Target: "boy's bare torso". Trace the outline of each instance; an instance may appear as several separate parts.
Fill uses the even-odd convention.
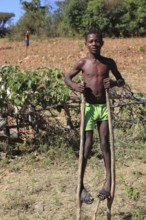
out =
[[[106,103],[105,89],[104,86],[103,81],[104,79],[109,77],[109,72],[110,68],[109,63],[110,65],[109,60],[108,58],[100,57],[100,60],[93,58],[92,59],[87,57],[87,58],[82,59],[81,64],[82,62],[81,68],[82,72],[83,80],[85,84],[85,90],[84,95],[85,93],[86,102],[93,104],[102,104]]]

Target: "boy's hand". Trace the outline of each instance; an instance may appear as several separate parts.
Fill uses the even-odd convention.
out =
[[[105,78],[103,81],[104,87],[105,89],[109,89],[111,86],[111,88],[115,86],[121,87],[122,86],[125,84],[124,79],[120,79],[116,81],[114,81],[109,78]]]
[[[78,92],[83,93],[85,88],[85,87],[84,83],[77,83],[79,84],[75,84],[73,87],[74,90]]]
[[[112,80],[109,78],[105,78],[103,81],[104,87],[106,89],[110,89],[108,88],[112,87]]]

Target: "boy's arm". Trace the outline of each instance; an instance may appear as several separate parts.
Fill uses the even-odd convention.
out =
[[[81,70],[82,72],[82,67],[84,63],[83,59],[82,61],[81,59],[79,62],[75,64],[74,68],[66,75],[64,81],[68,87],[72,88],[71,89],[81,93],[84,91],[84,85],[81,83],[77,83],[72,80]]]
[[[125,83],[125,82],[121,74],[118,69],[116,64],[114,60],[110,59],[110,69],[113,75],[115,76],[116,80],[112,80],[108,78],[104,79],[104,85],[106,89],[110,87],[116,87],[114,86],[122,87]]]
[[[125,83],[124,79],[122,77],[121,73],[120,73],[114,60],[111,60],[111,72],[112,72],[116,79],[116,81],[113,81],[113,86],[111,84],[112,88],[114,86],[116,86],[120,87],[124,85]]]

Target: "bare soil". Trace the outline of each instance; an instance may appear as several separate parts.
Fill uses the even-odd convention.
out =
[[[41,68],[45,66],[61,68],[64,72],[66,74],[77,60],[82,57],[86,56],[87,52],[84,43],[84,39],[70,39],[61,38],[57,39],[53,39],[40,41],[35,41],[30,39],[30,45],[27,50],[24,42],[12,42],[5,40],[0,40],[0,65],[8,64],[13,65],[18,65],[22,69],[28,70],[32,69]],[[129,84],[133,91],[141,92],[146,94],[146,51],[146,38],[137,38],[117,39],[113,39],[105,38],[103,47],[102,52],[103,55],[113,58],[116,62],[118,66],[119,70],[125,78],[127,84]]]
[[[14,159],[9,160],[5,159],[1,152],[0,159],[0,220],[76,220],[76,190],[77,178],[78,160],[64,160],[60,158],[51,163],[48,155],[35,153],[23,156],[19,156]],[[66,74],[80,57],[85,57],[87,52],[82,39],[53,39],[41,41],[34,41],[30,39],[30,45],[27,50],[24,42],[10,42],[6,40],[0,40],[0,65],[17,65],[23,70],[30,70],[47,66],[60,68]],[[136,149],[131,149],[131,153],[125,149],[121,150],[122,155],[117,153],[116,162],[116,173],[117,179],[115,199],[113,204],[112,213],[112,220],[146,220],[146,164],[145,151],[139,153],[139,144]],[[146,38],[116,39],[110,39],[106,38],[102,52],[103,55],[113,58],[117,63],[119,69],[126,81],[130,86],[133,92],[140,92],[146,95],[146,53],[142,51],[146,46]],[[85,178],[87,190],[88,188],[95,199],[92,205],[82,205],[82,220],[92,220],[98,202],[96,195],[101,188],[104,181],[104,168],[103,161],[93,157],[89,161]],[[106,200],[100,204],[97,220],[102,220],[106,219]],[[121,141],[120,149],[123,146]]]

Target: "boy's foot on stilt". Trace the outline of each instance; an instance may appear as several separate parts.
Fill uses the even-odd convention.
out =
[[[88,191],[84,188],[83,188],[81,192],[81,203],[92,204],[93,203],[94,199]]]
[[[104,188],[102,188],[99,192],[97,196],[98,196],[99,200],[103,200],[102,201],[106,199],[109,199],[111,196],[109,191],[108,191]]]

